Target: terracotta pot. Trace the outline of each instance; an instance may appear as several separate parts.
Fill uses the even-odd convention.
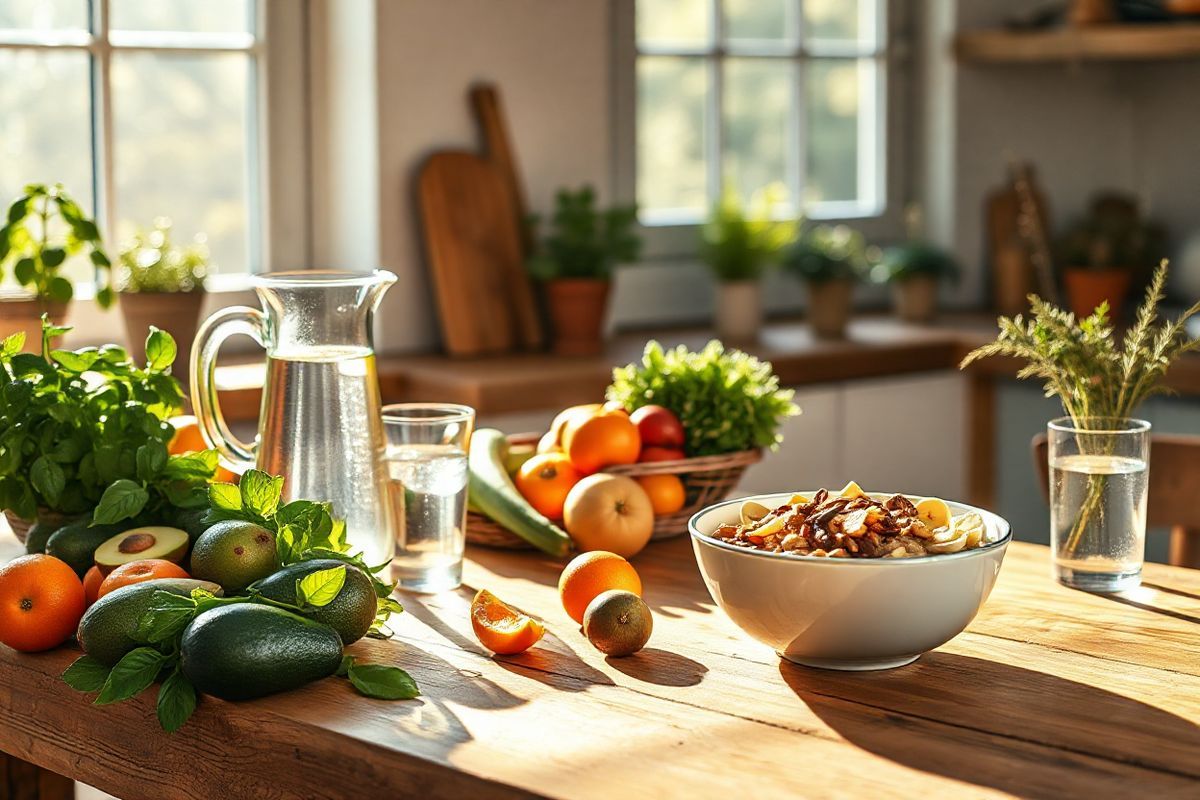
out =
[[[41,353],[41,315],[48,312],[51,321],[56,325],[64,325],[68,314],[68,307],[66,303],[42,301],[28,296],[16,296],[12,297],[0,297],[0,340],[17,332],[25,332],[26,336],[25,352]],[[61,347],[61,336],[51,342],[53,347]]]
[[[1107,300],[1112,318],[1119,317],[1131,284],[1132,271],[1127,269],[1107,269],[1075,268],[1071,267],[1064,270],[1064,280],[1069,306],[1077,318],[1083,318],[1090,315],[1102,302]]]
[[[190,352],[201,317],[202,309],[206,294],[203,290],[190,292],[173,292],[123,293],[119,295],[121,308],[124,319],[129,353],[136,362],[143,362],[145,358],[145,341],[151,325],[166,331],[176,340],[177,355],[172,372],[177,379],[186,384],[189,371]]]
[[[854,286],[853,282],[841,278],[817,283],[808,282],[809,304],[808,316],[816,335],[820,338],[832,339],[844,338],[851,307]]]
[[[716,290],[716,303],[715,324],[718,337],[728,342],[750,342],[755,340],[762,326],[763,319],[761,283],[757,280],[718,282]]]
[[[938,289],[936,278],[920,275],[893,282],[892,287],[893,306],[898,316],[906,322],[923,323],[931,321],[936,314]]]
[[[552,351],[561,355],[592,355],[600,353],[603,348],[603,329],[611,285],[608,280],[571,278],[547,281],[544,285],[549,315],[553,331]]]

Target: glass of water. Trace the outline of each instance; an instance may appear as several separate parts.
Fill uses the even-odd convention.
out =
[[[1052,545],[1057,577],[1062,584],[1092,592],[1117,592],[1140,585],[1144,557],[1150,446],[1150,423],[1141,420],[1092,418],[1077,420],[1062,417],[1048,424]]]
[[[389,490],[397,539],[392,573],[401,589],[419,592],[436,592],[456,589],[461,583],[465,534],[468,473],[467,455],[476,412],[467,405],[407,403],[383,407],[383,420],[387,443],[386,458],[390,481]]]

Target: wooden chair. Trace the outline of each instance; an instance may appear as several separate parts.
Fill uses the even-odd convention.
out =
[[[1171,529],[1169,564],[1200,569],[1200,436],[1167,435],[1159,434],[1151,437],[1150,476],[1147,516],[1147,526],[1165,526]],[[1032,444],[1033,457],[1040,475],[1043,494],[1048,499],[1049,486],[1048,469],[1048,441],[1045,432],[1034,437]]]

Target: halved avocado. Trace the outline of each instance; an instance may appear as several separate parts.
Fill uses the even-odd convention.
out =
[[[144,526],[125,531],[104,541],[95,551],[95,564],[105,576],[123,564],[146,559],[163,559],[179,564],[187,553],[190,541],[187,532],[178,528],[162,526]]]

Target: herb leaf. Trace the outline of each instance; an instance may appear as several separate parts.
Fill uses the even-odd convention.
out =
[[[313,572],[297,581],[296,588],[297,603],[302,607],[306,605],[315,608],[324,607],[334,600],[343,588],[346,578],[346,568],[345,565]]]
[[[209,486],[209,499],[211,507],[214,511],[240,512],[242,508],[241,492],[237,486],[231,483],[215,482]]]
[[[30,470],[30,479],[35,489],[51,504],[57,505],[66,482],[62,467],[44,455],[38,457],[33,463]]]
[[[385,665],[361,664],[351,662],[348,667],[348,678],[359,692],[368,697],[387,700],[398,700],[411,699],[420,695],[420,691],[416,683],[407,672],[399,668]]]
[[[265,519],[271,517],[275,514],[282,494],[283,476],[273,476],[259,470],[251,469],[244,474],[239,482],[242,506],[258,516]]]
[[[140,619],[134,636],[135,640],[151,644],[163,643],[178,637],[197,614],[197,601],[191,597],[178,595],[170,592],[156,591],[153,595],[149,606]]]
[[[112,483],[104,492],[93,514],[93,522],[99,524],[107,524],[134,517],[142,511],[149,499],[147,491],[140,485],[128,479],[121,479]]]
[[[103,705],[130,699],[143,691],[151,685],[157,677],[167,658],[164,654],[150,647],[139,647],[129,652],[114,666],[95,701],[95,705]]]
[[[197,700],[195,689],[183,675],[177,666],[161,685],[157,699],[157,716],[161,726],[167,733],[172,733],[179,729],[190,717],[196,708]]]
[[[167,368],[174,362],[177,352],[177,346],[173,337],[168,333],[151,325],[146,344],[147,368],[154,370],[159,370]]]
[[[74,661],[61,676],[66,683],[78,692],[99,692],[104,686],[112,669],[90,656],[84,655]]]

